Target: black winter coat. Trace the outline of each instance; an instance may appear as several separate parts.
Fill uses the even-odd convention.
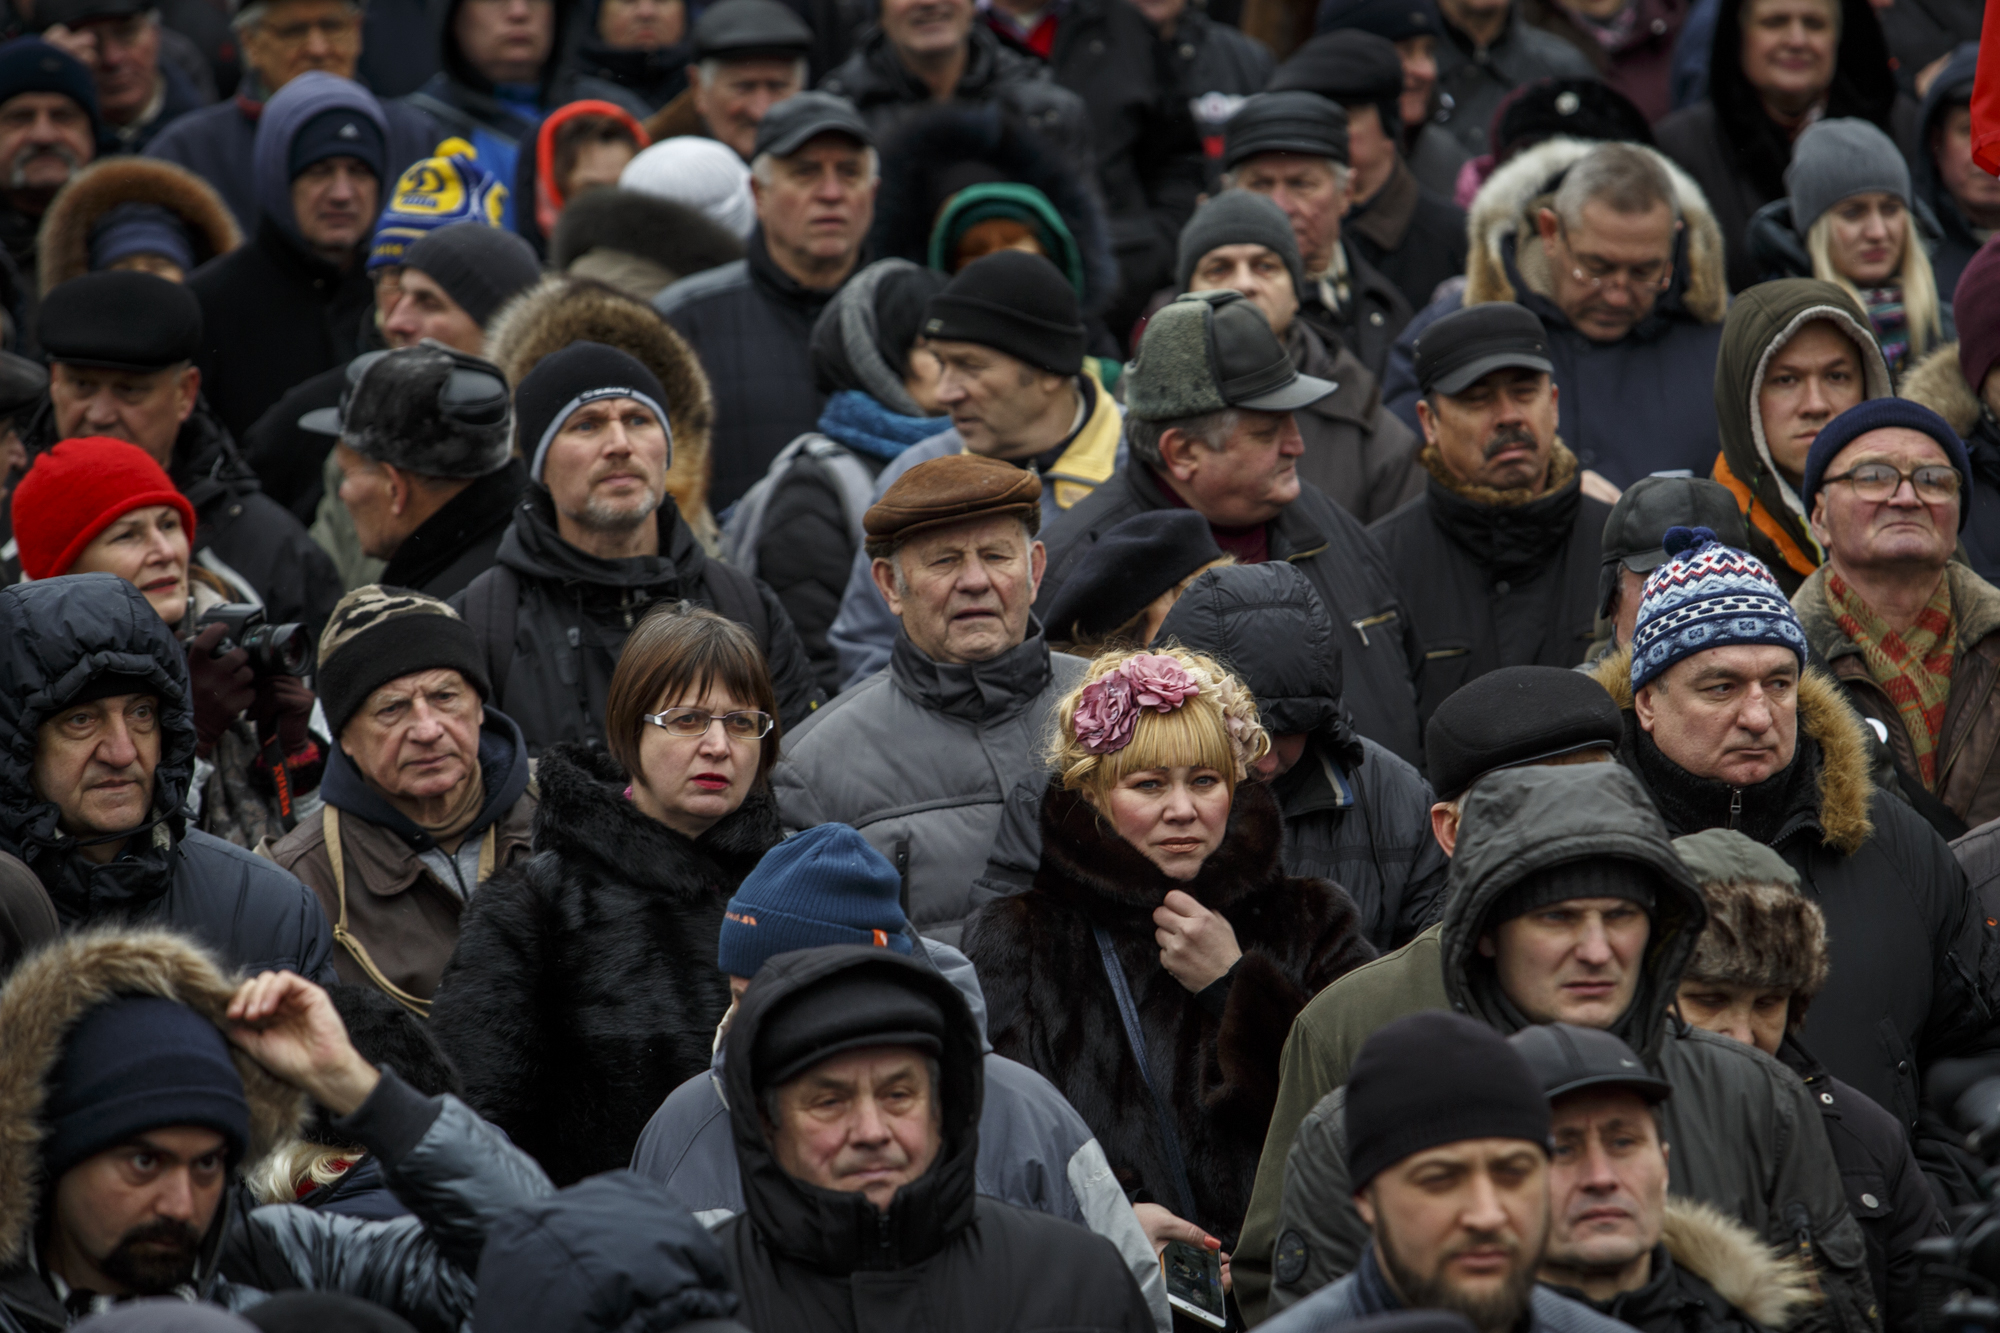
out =
[[[1412,679],[1422,653],[1386,557],[1358,521],[1307,482],[1298,497],[1267,526],[1271,559],[1291,562],[1307,575],[1340,630],[1340,646],[1347,672],[1343,700],[1356,730],[1414,766],[1422,763]],[[1159,482],[1148,468],[1134,459],[1092,494],[1047,524],[1041,535],[1049,554],[1035,612],[1045,619],[1059,587],[1086,550],[1106,532],[1134,514],[1171,507]]]
[[[607,755],[566,744],[541,756],[533,858],[483,884],[462,916],[458,944],[438,986],[431,1029],[460,1072],[469,1103],[539,1162],[558,1186],[629,1163],[640,1131],[670,1091],[708,1066],[715,1026],[730,1003],[727,981],[713,963],[724,907],[742,878],[781,837],[769,789],[757,787],[738,810],[693,841],[646,816],[622,794],[629,780]]]
[[[233,436],[242,437],[287,390],[322,372],[347,363],[360,351],[358,335],[362,319],[373,301],[373,287],[360,261],[345,272],[304,250],[267,217],[247,244],[202,266],[187,280],[203,311],[203,340],[196,362],[202,373],[202,392]]]
[[[1342,235],[1350,239],[1354,250],[1401,291],[1413,311],[1425,308],[1434,298],[1438,285],[1466,271],[1468,250],[1465,211],[1423,187],[1400,157],[1389,179],[1373,197],[1348,214],[1342,221]]]
[[[1764,1327],[1733,1306],[1700,1277],[1675,1261],[1664,1244],[1654,1247],[1650,1279],[1639,1289],[1621,1293],[1607,1301],[1592,1301],[1584,1292],[1557,1284],[1546,1284],[1557,1294],[1586,1305],[1640,1333],[1764,1333]]]
[[[1329,881],[1289,878],[1278,861],[1284,830],[1270,789],[1254,782],[1238,785],[1224,840],[1193,881],[1172,881],[1103,822],[1082,795],[1051,783],[1042,806],[1042,860],[1030,892],[988,903],[967,923],[964,947],[986,987],[989,1037],[997,1051],[1049,1077],[1089,1124],[1128,1193],[1166,1205],[1233,1247],[1277,1092],[1280,1050],[1296,1014],[1322,987],[1375,955],[1347,893]],[[1227,976],[1196,995],[1160,966],[1152,913],[1172,889],[1181,889],[1229,920],[1243,955]],[[1182,1201],[1093,931],[1109,931],[1137,1008],[1154,1080],[1171,1113],[1194,1198]]]
[[[1449,488],[1439,480],[1435,450],[1427,446],[1424,456],[1433,469],[1424,495],[1368,528],[1385,552],[1414,620],[1423,651],[1418,690],[1421,722],[1462,685],[1501,667],[1533,664],[1569,668],[1585,660],[1594,631],[1603,531],[1611,506],[1582,495],[1575,458],[1558,443],[1549,492],[1521,504],[1495,504],[1498,494],[1486,488]]]
[[[1077,1225],[976,1194],[976,1168],[983,1078],[981,1034],[970,1010],[950,982],[920,962],[867,946],[840,946],[779,956],[765,965],[733,1019],[726,1041],[723,1077],[746,1209],[715,1229],[734,1289],[743,1297],[736,1317],[757,1333],[1001,1333],[1058,1329],[1071,1333],[1149,1333],[1155,1326],[1144,1298],[1113,1244]],[[928,996],[946,1016],[937,1095],[943,1143],[929,1171],[898,1189],[886,1214],[857,1192],[830,1191],[790,1177],[773,1158],[752,1073],[756,1041],[771,1012],[814,983],[863,970]]]
[[[496,563],[498,547],[511,526],[514,509],[528,486],[526,466],[517,455],[498,471],[477,479],[411,532],[388,561],[378,583],[414,589],[442,600],[453,597]]]
[[[784,729],[796,726],[821,700],[809,663],[785,612],[767,586],[704,553],[670,500],[658,509],[660,556],[608,560],[589,555],[561,539],[548,490],[531,484],[514,507],[512,525],[500,539],[494,566],[450,600],[479,636],[495,705],[519,723],[532,755],[562,740],[601,744],[611,676],[629,631],[654,602],[688,599],[719,612],[749,627],[768,663]]]
[[[1349,275],[1350,294],[1347,302],[1337,310],[1328,304],[1318,284],[1309,282],[1301,287],[1300,317],[1325,338],[1350,350],[1380,383],[1384,383],[1392,346],[1413,318],[1413,306],[1398,287],[1361,255],[1355,243],[1344,236],[1340,243],[1344,249]]]
[[[1207,187],[1211,195],[1220,191],[1221,162],[1227,121],[1248,97],[1264,90],[1274,67],[1273,54],[1263,43],[1201,9],[1191,6],[1183,10],[1168,46],[1168,57],[1176,72],[1180,95],[1188,103],[1203,150]]]

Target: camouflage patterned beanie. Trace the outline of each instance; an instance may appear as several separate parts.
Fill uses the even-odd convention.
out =
[[[457,669],[485,701],[491,692],[476,633],[445,602],[410,589],[373,584],[351,590],[336,605],[320,638],[316,688],[334,737],[338,740],[347,722],[376,689],[398,678],[418,672],[437,669]]]

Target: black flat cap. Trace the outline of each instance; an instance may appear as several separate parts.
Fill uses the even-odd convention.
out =
[[[1552,375],[1545,329],[1535,313],[1509,300],[1476,304],[1443,316],[1419,334],[1414,351],[1415,371],[1421,393],[1458,394],[1489,373],[1506,368],[1521,367]]]
[[[1347,28],[1312,38],[1276,69],[1266,87],[1269,92],[1300,90],[1315,93],[1343,105],[1399,102],[1403,88],[1402,61],[1392,41],[1368,32]]]
[[[158,371],[193,360],[199,350],[203,327],[201,307],[187,287],[151,274],[124,270],[108,270],[80,276],[58,285],[45,296],[38,317],[38,338],[50,361],[138,372]]]
[[[864,147],[873,146],[872,132],[852,103],[842,96],[818,91],[805,91],[772,106],[759,124],[752,156],[767,154],[784,157],[798,150],[814,137],[827,133],[838,133],[853,139]]]
[[[1490,672],[1461,687],[1437,708],[1425,729],[1426,756],[1434,789],[1440,800],[1458,800],[1478,778],[1498,769],[1537,763],[1587,750],[1615,751],[1623,736],[1623,715],[1604,688],[1583,672],[1544,666],[1514,666]]]
[[[1635,573],[1649,573],[1668,559],[1662,543],[1666,531],[1673,527],[1707,527],[1724,545],[1740,550],[1748,544],[1743,519],[1732,495],[1723,485],[1705,478],[1650,476],[1637,480],[1620,495],[1605,523],[1602,550],[1604,564],[1618,561]]]
[[[1226,172],[1250,157],[1266,152],[1282,152],[1332,158],[1345,165],[1350,161],[1347,113],[1338,105],[1313,92],[1291,91],[1261,93],[1249,98],[1226,125],[1222,167]]]
[[[1140,615],[1152,602],[1205,565],[1223,558],[1206,518],[1194,510],[1168,509],[1135,514],[1106,532],[1084,552],[1051,603],[1045,621],[1048,634],[1057,641],[1074,642],[1099,639]]]
[[[1441,19],[1432,0],[1323,0],[1317,11],[1315,31],[1319,33],[1350,29],[1373,33],[1392,42],[1426,36],[1437,38],[1442,36]]]
[[[1668,1099],[1673,1092],[1672,1083],[1651,1073],[1626,1043],[1610,1032],[1563,1023],[1534,1024],[1507,1039],[1541,1083],[1549,1101],[1588,1088],[1625,1088],[1655,1105]]]
[[[692,34],[694,60],[716,57],[746,59],[764,55],[781,58],[807,56],[813,44],[813,34],[800,16],[779,0],[724,0],[705,9],[694,24]]]
[[[39,363],[11,352],[0,351],[0,417],[10,416],[37,404],[50,383],[48,373]]]

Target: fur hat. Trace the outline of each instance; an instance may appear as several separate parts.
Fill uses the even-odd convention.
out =
[[[348,448],[370,459],[433,478],[478,478],[504,468],[512,455],[512,420],[506,383],[493,364],[428,340],[418,346],[386,351],[359,365],[338,415],[340,438]]]
[[[1710,918],[1682,980],[1747,986],[1792,992],[1794,1020],[1826,982],[1831,964],[1822,909],[1799,892],[1798,875],[1774,851],[1737,831],[1714,829],[1673,840],[1676,852],[1701,884]]]

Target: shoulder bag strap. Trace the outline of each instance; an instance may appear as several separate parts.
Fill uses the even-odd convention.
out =
[[[1143,1033],[1135,1004],[1109,932],[1101,926],[1093,927],[1104,968],[1111,985],[1128,1042],[1151,1100],[1175,1189],[1178,1196],[1176,1212],[1184,1221],[1195,1222],[1195,1214],[1192,1190],[1178,1138],[1168,1109],[1150,1074]]]
[[[334,938],[355,960],[370,980],[387,995],[421,1018],[428,1018],[431,1002],[403,991],[392,983],[377,967],[361,942],[351,931],[348,924],[347,890],[341,841],[339,810],[330,803],[322,806],[323,833],[338,897],[338,916],[333,928]]]

